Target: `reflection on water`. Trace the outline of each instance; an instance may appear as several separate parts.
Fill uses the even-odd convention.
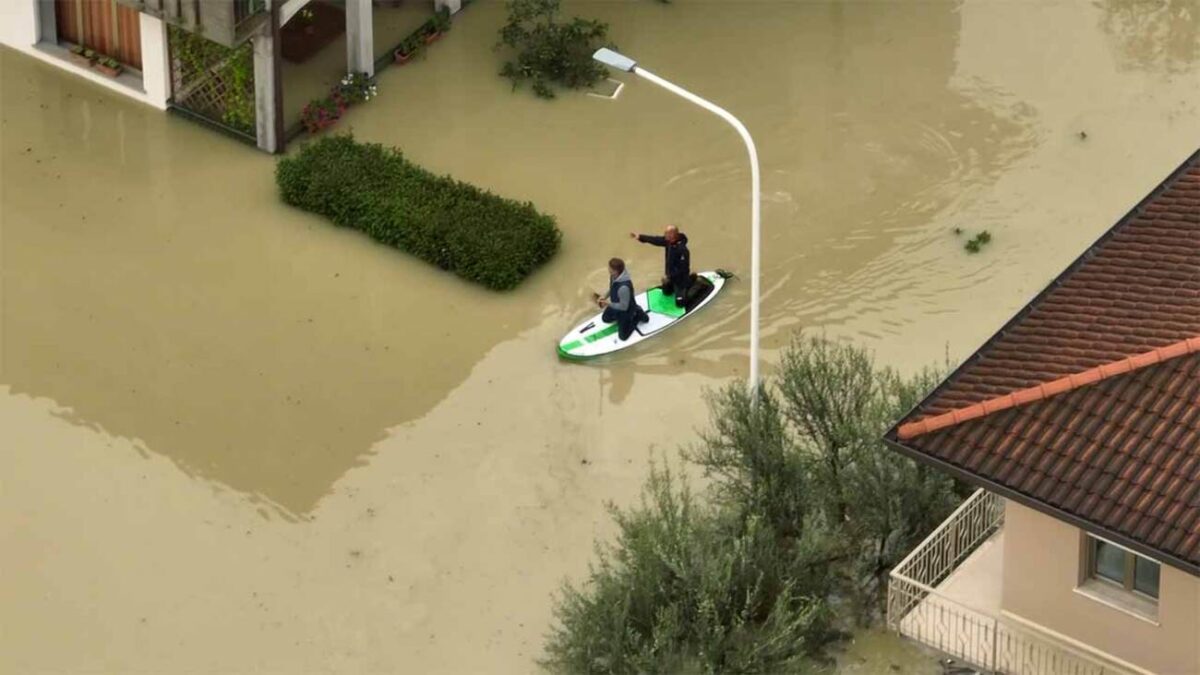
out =
[[[105,94],[18,55],[3,50],[3,123],[0,133],[4,173],[2,213],[0,380],[16,392],[55,399],[76,421],[134,440],[173,459],[186,471],[250,493],[290,514],[303,514],[394,425],[424,414],[466,376],[475,362],[496,343],[513,336],[539,314],[537,295],[499,297],[460,283],[411,260],[278,204],[268,157],[181,120]],[[469,308],[472,330],[460,331],[438,319]]]
[[[1102,11],[1100,24],[1115,43],[1121,61],[1125,66],[1166,73],[1183,73],[1188,71],[1200,54],[1200,4],[1193,0],[1100,0],[1096,3]]]

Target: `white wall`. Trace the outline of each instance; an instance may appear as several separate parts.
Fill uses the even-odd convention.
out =
[[[12,47],[20,49],[24,47],[28,47],[37,42],[38,27],[37,14],[37,0],[2,0],[0,4],[0,43]]]
[[[39,43],[40,24],[38,6],[40,0],[0,0],[0,43],[57,67],[71,74],[93,82],[109,90],[164,110],[170,95],[169,65],[167,59],[167,40],[165,26],[159,19],[141,14],[140,30],[143,64],[141,78],[133,73],[124,73],[115,80],[71,62],[67,57],[67,51],[55,44]],[[47,11],[53,11],[52,0],[41,0],[47,4]]]

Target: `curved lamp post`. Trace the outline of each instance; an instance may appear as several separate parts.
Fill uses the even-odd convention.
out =
[[[637,62],[608,48],[601,48],[594,53],[593,58],[603,64],[615,69],[635,74],[717,115],[734,127],[746,145],[751,165],[751,224],[752,228],[750,350],[749,385],[753,400],[757,400],[757,392],[759,380],[759,305],[760,283],[760,177],[758,157],[755,145],[747,129],[739,120],[726,110],[638,66]]]

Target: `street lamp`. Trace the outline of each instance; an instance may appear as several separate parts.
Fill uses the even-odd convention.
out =
[[[744,142],[750,158],[752,199],[751,207],[752,247],[751,270],[751,308],[749,388],[756,401],[759,378],[759,305],[760,283],[760,174],[756,147],[747,129],[739,120],[726,110],[638,66],[637,62],[608,48],[601,48],[594,53],[593,58],[600,63],[621,71],[633,73],[717,115],[734,127]]]

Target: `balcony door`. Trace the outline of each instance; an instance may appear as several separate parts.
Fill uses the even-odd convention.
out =
[[[140,19],[137,11],[119,4],[114,0],[55,0],[55,15],[59,40],[85,46],[97,52],[113,58],[134,69],[141,69],[141,58]]]

